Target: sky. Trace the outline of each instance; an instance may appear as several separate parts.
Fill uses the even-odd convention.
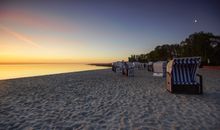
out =
[[[210,32],[216,35],[220,35],[220,9],[219,7],[220,3],[216,0],[128,0],[67,0],[59,1],[39,0],[35,1],[29,0],[0,0],[0,63],[95,63],[99,62],[104,63],[120,60],[126,60],[130,55],[135,54],[147,53],[154,49],[157,45],[179,43],[193,33],[202,31],[206,32]]]

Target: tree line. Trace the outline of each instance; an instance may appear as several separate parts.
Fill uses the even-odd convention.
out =
[[[141,62],[145,62],[154,61],[152,62],[159,61],[166,61],[170,60],[175,57],[185,57],[200,56],[202,59],[202,64],[205,65],[220,65],[220,36],[216,36],[211,33],[198,32],[193,34],[189,35],[190,36],[183,41],[182,41],[178,44],[166,44],[157,46],[151,51],[149,53],[137,55],[132,55],[128,58],[129,62],[136,62],[134,61]]]

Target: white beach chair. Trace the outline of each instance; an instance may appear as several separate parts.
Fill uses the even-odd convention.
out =
[[[153,65],[153,76],[166,77],[166,68],[167,62],[165,61],[157,61],[159,62],[154,62]]]

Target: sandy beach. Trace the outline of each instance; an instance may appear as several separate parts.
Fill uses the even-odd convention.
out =
[[[165,90],[165,78],[157,77],[153,77],[151,72],[147,72],[147,70],[137,70],[134,77],[127,77],[114,73],[109,69],[104,70],[98,70],[70,73],[44,76],[6,80],[0,80],[0,130],[12,129],[37,130],[48,130],[52,129],[57,130],[70,130],[74,129],[95,130],[100,130],[104,129],[111,130],[145,130],[152,129],[159,130],[182,129],[187,130],[198,129],[211,130],[220,129],[220,70],[214,70],[202,69],[198,72],[203,75],[204,91],[204,95],[171,94]]]

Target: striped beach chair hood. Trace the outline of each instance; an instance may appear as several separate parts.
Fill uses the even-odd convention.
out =
[[[167,70],[168,72],[172,73],[173,77],[172,78],[174,84],[195,84],[197,83],[195,77],[196,79],[196,72],[199,65],[200,65],[201,59],[200,57],[185,57],[183,58],[175,58],[170,62],[168,63]]]

